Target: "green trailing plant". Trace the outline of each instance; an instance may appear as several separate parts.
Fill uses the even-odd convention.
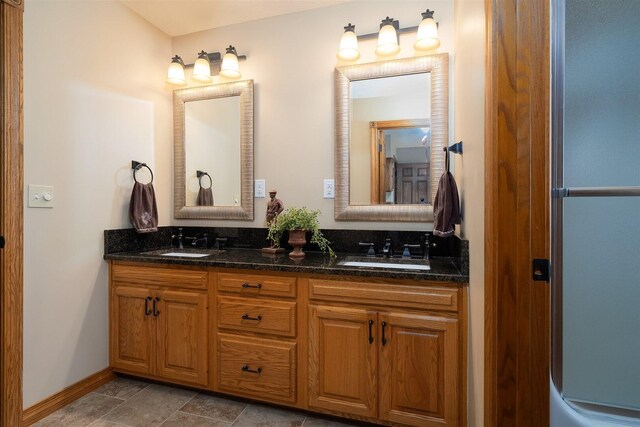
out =
[[[330,242],[321,234],[318,218],[320,214],[320,210],[311,210],[305,207],[299,208],[292,207],[285,210],[278,215],[271,223],[268,232],[267,239],[271,241],[274,247],[279,247],[284,231],[293,230],[305,230],[311,232],[311,243],[315,244],[324,252],[328,252],[331,257],[335,257],[335,253],[330,246]]]

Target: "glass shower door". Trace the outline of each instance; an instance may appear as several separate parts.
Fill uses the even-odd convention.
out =
[[[553,300],[553,380],[565,399],[579,406],[640,418],[640,27],[636,18],[640,15],[640,0],[558,0],[554,55],[554,120],[552,230]]]

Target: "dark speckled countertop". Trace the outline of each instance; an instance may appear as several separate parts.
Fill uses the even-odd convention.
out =
[[[105,254],[105,260],[115,261],[166,264],[258,270],[293,272],[311,274],[322,274],[345,275],[364,277],[375,277],[464,283],[468,283],[468,275],[462,273],[452,258],[444,257],[430,259],[430,271],[421,271],[401,269],[386,269],[375,267],[364,267],[344,266],[339,263],[346,260],[370,261],[372,260],[359,256],[340,254],[333,258],[318,252],[306,252],[306,257],[299,261],[293,261],[286,253],[277,255],[265,254],[256,249],[240,249],[210,250],[204,249],[180,250],[184,252],[210,253],[210,255],[200,258],[191,258],[167,256],[161,254],[178,250],[168,248],[139,252],[124,252]],[[401,263],[406,262],[395,258],[391,263]],[[410,263],[425,263],[421,260],[414,260]],[[379,258],[378,262],[388,262]]]

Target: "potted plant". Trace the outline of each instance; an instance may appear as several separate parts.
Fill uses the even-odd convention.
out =
[[[320,210],[313,211],[305,207],[299,208],[292,207],[285,210],[278,215],[270,224],[267,238],[272,242],[274,247],[279,247],[280,240],[285,230],[289,232],[289,238],[288,243],[295,249],[288,255],[294,259],[301,259],[306,255],[302,250],[302,246],[307,243],[306,238],[306,231],[311,232],[311,243],[315,243],[324,252],[329,252],[330,256],[335,256],[334,251],[329,247],[330,242],[323,236],[319,228],[318,216],[320,215]]]

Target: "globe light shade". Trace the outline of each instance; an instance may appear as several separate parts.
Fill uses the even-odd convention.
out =
[[[354,31],[355,30],[355,26],[349,23],[348,25],[344,27],[345,31],[342,36],[339,49],[337,56],[340,59],[347,61],[354,61],[360,58],[360,53],[358,48],[358,44],[357,37]]]
[[[438,34],[438,27],[433,15],[434,12],[427,9],[422,15],[423,18],[419,25],[417,33],[417,38],[413,48],[416,50],[423,51],[436,49],[440,46],[440,42]]]
[[[172,58],[172,61],[168,69],[166,83],[177,86],[182,86],[186,85],[186,82],[184,68],[184,64],[181,58],[177,55]]]
[[[378,37],[378,44],[375,53],[380,56],[393,56],[400,52],[400,47],[398,43],[398,39],[396,30],[393,25],[393,20],[388,17],[382,22]]]
[[[198,59],[196,61],[194,65],[194,69],[191,77],[192,79],[202,83],[211,83],[212,81],[209,59],[205,51],[201,51],[198,55]]]
[[[237,54],[235,49],[233,46],[229,46],[226,50],[222,63],[221,68],[220,75],[226,78],[233,79],[237,79],[241,77],[241,74],[239,70],[239,66]]]

